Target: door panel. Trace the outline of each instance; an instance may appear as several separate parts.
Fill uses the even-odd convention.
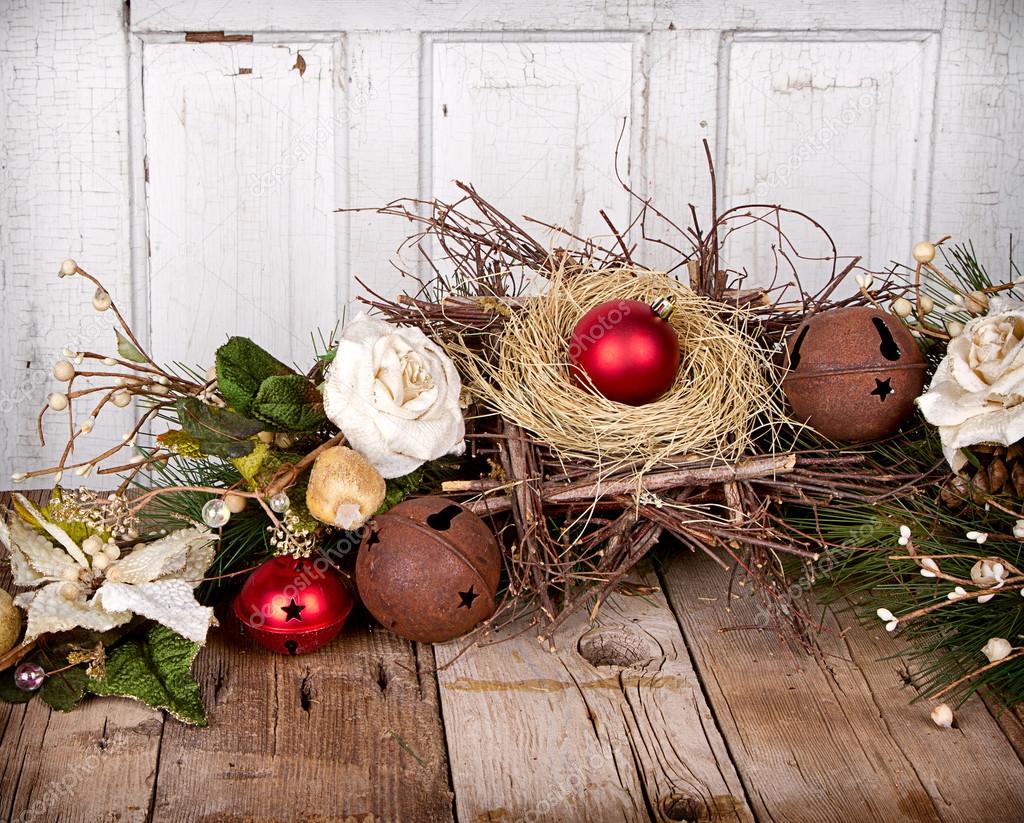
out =
[[[284,361],[308,362],[312,354],[310,334],[319,328],[329,333],[340,309],[335,257],[337,130],[333,99],[344,92],[334,84],[335,47],[330,43],[159,43],[145,46],[145,84],[152,333],[155,356],[208,366],[214,349],[230,334],[250,335]]]
[[[620,131],[626,126],[620,166],[628,174],[633,76],[632,40],[536,40],[525,34],[492,42],[430,42],[428,56],[431,74],[423,128],[430,136],[430,194],[446,201],[459,196],[455,180],[473,184],[482,194],[515,219],[524,214],[559,223],[572,233],[583,236],[608,235],[609,230],[598,212],[603,208],[623,231],[628,223],[629,201],[614,175],[615,150]]]
[[[720,148],[725,203],[779,203],[808,213],[828,230],[842,254],[861,254],[870,265],[884,266],[891,257],[903,257],[925,230],[927,203],[918,186],[929,175],[932,122],[930,86],[934,84],[936,52],[932,36],[874,42],[846,33],[825,38],[771,32],[764,35],[739,35],[727,41],[726,64],[722,69],[726,138]],[[729,266],[749,270],[751,283],[765,284],[776,274],[773,247],[781,245],[776,229],[760,222],[736,237],[727,249]],[[793,247],[785,249],[807,290],[818,290],[830,276],[831,264],[796,257],[819,258],[832,254],[825,236],[806,221],[791,221],[787,233]],[[779,270],[781,280],[791,279],[788,269]]]

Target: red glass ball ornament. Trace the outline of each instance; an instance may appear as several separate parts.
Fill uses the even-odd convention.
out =
[[[665,394],[673,385],[680,362],[680,348],[677,334],[668,319],[672,309],[671,300],[663,299],[652,305],[637,300],[616,300],[601,304],[587,312],[576,325],[571,337],[568,354],[571,372],[576,383],[584,389],[597,392],[613,401],[634,406],[650,403]]]
[[[340,576],[325,559],[299,559],[283,556],[271,558],[255,570],[246,581],[234,601],[234,611],[245,633],[269,650],[282,654],[296,655],[316,650],[325,645],[339,633],[353,606],[353,599]]]

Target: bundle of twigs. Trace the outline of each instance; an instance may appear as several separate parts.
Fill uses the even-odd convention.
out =
[[[741,568],[774,614],[805,639],[817,621],[790,588],[787,558],[811,565],[824,545],[819,536],[791,528],[779,514],[783,504],[827,505],[844,499],[870,502],[916,486],[920,472],[880,474],[863,452],[839,450],[794,427],[786,435],[769,425],[770,435],[750,440],[736,455],[659,454],[655,464],[642,458],[620,461],[610,468],[552,444],[510,416],[507,409],[486,395],[470,420],[471,459],[464,464],[465,478],[446,483],[445,490],[479,513],[491,517],[505,538],[508,589],[501,608],[482,630],[487,634],[533,609],[535,628],[547,641],[565,618],[583,606],[594,612],[663,535],[671,535],[683,546],[710,554],[721,565]],[[827,232],[808,216],[773,205],[740,206],[712,216],[710,230],[702,232],[694,209],[692,225],[684,230],[623,184],[639,205],[633,222],[620,232],[602,212],[614,240],[607,246],[538,220],[524,219],[560,239],[552,249],[467,186],[459,183],[463,196],[458,202],[399,200],[374,211],[406,219],[420,227],[400,250],[418,249],[427,275],[416,275],[408,265],[399,268],[419,285],[413,291],[394,300],[370,293],[363,301],[395,323],[418,326],[456,355],[477,350],[482,363],[498,355],[491,350],[507,324],[527,310],[552,272],[590,274],[605,269],[646,270],[637,258],[639,243],[672,247],[680,256],[670,275],[686,274],[689,288],[724,315],[743,309],[746,333],[764,349],[776,348],[790,330],[815,311],[886,298],[887,286],[836,300],[833,296],[842,280],[858,268],[859,258],[849,259],[843,267]],[[777,284],[787,269],[797,290],[791,301],[783,297],[794,284],[744,289],[745,271],[718,268],[726,238],[753,224],[773,226]],[[784,230],[786,219],[806,219],[822,233],[832,251],[832,278],[821,292],[810,296],[799,287],[799,266],[806,261]],[[650,232],[656,223],[678,238],[678,247]]]

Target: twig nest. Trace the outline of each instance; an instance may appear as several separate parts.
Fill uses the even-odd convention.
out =
[[[324,451],[316,460],[312,469],[306,495],[307,508],[314,517],[324,523],[347,530],[358,529],[379,509],[385,498],[386,485],[382,476],[361,454],[345,446],[335,446]]]
[[[569,272],[555,268],[546,291],[513,311],[501,331],[482,344],[478,336],[446,343],[472,394],[510,421],[527,430],[566,458],[586,460],[610,471],[629,462],[649,467],[671,457],[734,459],[747,448],[758,430],[774,432],[783,419],[770,353],[746,331],[748,315],[740,309],[704,298],[667,274],[625,267]],[[673,384],[662,397],[635,407],[614,401],[576,385],[569,364],[569,342],[578,323],[594,307],[613,301],[640,301],[649,305],[662,297],[670,297],[676,305],[669,321],[679,341],[681,362]]]
[[[15,646],[21,633],[22,621],[20,610],[14,604],[11,595],[5,591],[0,590],[0,654],[4,654]]]

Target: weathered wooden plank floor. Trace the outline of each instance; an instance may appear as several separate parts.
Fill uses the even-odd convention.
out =
[[[661,589],[650,594],[612,597],[594,625],[580,615],[565,627],[553,652],[538,644],[532,633],[459,656],[457,645],[430,647],[407,643],[356,618],[339,640],[320,652],[297,658],[274,657],[238,636],[227,619],[196,663],[212,726],[193,730],[129,700],[92,699],[71,715],[53,712],[40,702],[0,708],[0,818],[13,820],[112,821],[454,821],[481,823],[512,821],[1024,821],[1024,770],[1021,725],[1013,715],[997,716],[976,697],[958,710],[959,729],[942,730],[931,724],[926,703],[911,705],[913,676],[889,657],[900,644],[881,629],[854,626],[826,637],[822,661],[792,652],[768,632],[722,630],[755,621],[748,599],[726,599],[724,573],[707,559],[679,555],[657,573],[645,568],[635,582]]]

